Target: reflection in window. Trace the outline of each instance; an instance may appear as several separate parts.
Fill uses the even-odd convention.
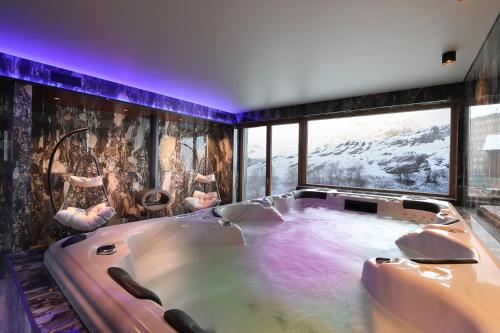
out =
[[[296,189],[298,178],[298,144],[299,128],[298,124],[287,124],[285,125],[278,125],[272,126],[272,142],[271,185],[271,191],[273,195],[289,192]]]
[[[500,104],[493,104],[487,105],[472,106],[470,109],[469,134],[469,150],[468,193],[470,198],[478,200],[500,198]]]
[[[266,192],[266,126],[258,127],[245,129],[243,134],[244,138],[243,144],[244,148],[243,161],[243,200],[246,200],[265,197]]]
[[[186,172],[191,172],[193,171],[195,167],[194,163],[193,142],[194,141],[193,136],[189,136],[187,135],[183,137],[182,137],[180,141],[180,161],[182,162],[184,169],[185,167]]]
[[[450,132],[451,112],[450,108],[351,117],[308,121],[307,183],[352,187],[446,194],[449,192]]]

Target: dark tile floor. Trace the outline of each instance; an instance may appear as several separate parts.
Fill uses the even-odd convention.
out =
[[[88,332],[60,290],[56,285],[45,268],[43,262],[43,254],[46,249],[37,249],[33,250],[13,253],[9,257],[11,273],[17,282],[17,286],[21,291],[21,300],[25,305],[29,313],[28,317],[35,331],[46,332]]]
[[[12,277],[8,268],[7,255],[0,253],[0,332],[17,332],[21,333],[28,332],[32,332],[32,326],[27,316],[15,284],[15,280]]]

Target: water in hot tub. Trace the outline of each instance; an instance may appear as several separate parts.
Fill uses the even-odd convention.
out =
[[[284,223],[254,223],[250,221],[240,224],[248,245],[196,250],[179,249],[179,255],[184,257],[185,264],[170,270],[155,280],[147,283],[161,298],[165,308],[177,308],[186,311],[204,328],[213,330],[219,333],[294,332],[314,333],[325,332],[370,332],[375,331],[408,332],[413,329],[386,312],[371,299],[360,280],[364,261],[372,257],[408,257],[395,244],[395,240],[402,234],[419,227],[416,223],[388,219],[366,214],[361,214],[317,208],[308,208],[286,214]]]

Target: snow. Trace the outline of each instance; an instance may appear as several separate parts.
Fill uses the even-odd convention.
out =
[[[485,105],[479,105],[471,106],[470,109],[470,116],[472,119],[487,116],[493,114],[500,114],[500,104],[489,104]]]

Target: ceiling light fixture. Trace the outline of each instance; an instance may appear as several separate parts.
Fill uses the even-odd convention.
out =
[[[456,61],[456,51],[452,50],[454,51],[448,51],[442,54],[442,65],[446,65],[448,64],[455,63]]]

